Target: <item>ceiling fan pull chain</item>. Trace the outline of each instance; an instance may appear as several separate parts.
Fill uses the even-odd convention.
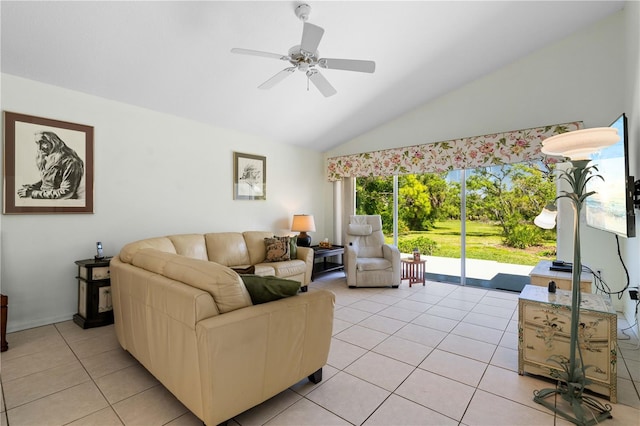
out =
[[[308,75],[307,76],[307,91],[309,91],[309,83],[310,79]]]

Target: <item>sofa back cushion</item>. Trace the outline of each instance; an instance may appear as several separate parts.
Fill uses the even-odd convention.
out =
[[[204,236],[203,234],[182,234],[178,235],[172,235],[167,237],[172,241],[177,254],[195,259],[208,260],[208,256]]]
[[[250,262],[248,251],[242,234],[237,232],[222,232],[220,233],[209,233],[204,235],[209,260],[228,267],[239,266],[248,266]]]
[[[265,238],[271,238],[274,236],[273,232],[257,231],[246,231],[242,233],[248,250],[251,265],[253,265],[264,262],[266,258],[266,249]]]
[[[177,253],[173,243],[168,237],[159,237],[155,238],[151,238],[130,243],[125,245],[121,250],[119,254],[120,261],[131,264],[134,256],[139,250],[148,249],[155,249],[162,252],[177,254]]]
[[[208,292],[213,298],[219,313],[225,313],[252,305],[250,296],[240,276],[230,269],[214,262],[190,258],[174,254],[165,253],[154,249],[144,249],[138,251],[133,258],[132,264],[139,267],[202,290]]]

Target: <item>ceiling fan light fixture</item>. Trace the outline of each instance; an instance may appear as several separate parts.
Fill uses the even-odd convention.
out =
[[[309,17],[309,15],[311,11],[311,7],[307,4],[301,4],[297,6],[295,10],[295,14],[299,19],[303,21],[307,21]]]

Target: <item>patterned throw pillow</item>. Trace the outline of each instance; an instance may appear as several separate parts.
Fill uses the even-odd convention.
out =
[[[276,262],[290,260],[290,237],[287,236],[283,237],[278,237],[274,236],[273,238],[266,238],[264,239],[266,247],[266,262]]]

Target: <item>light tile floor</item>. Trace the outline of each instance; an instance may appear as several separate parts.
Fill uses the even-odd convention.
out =
[[[320,384],[314,385],[304,380],[262,404],[235,417],[229,425],[541,425],[570,424],[533,401],[533,390],[554,386],[540,378],[517,375],[517,294],[434,282],[410,288],[404,282],[399,289],[349,289],[341,272],[323,276],[311,285],[311,291],[324,287],[336,293],[334,332],[329,359]],[[71,321],[8,334],[10,349],[1,355],[2,425],[197,425],[201,423],[134,359],[119,347],[112,326],[83,330]],[[619,340],[618,403],[612,406],[613,419],[605,421],[609,425],[640,425],[640,353],[636,338],[629,340]],[[621,317],[618,322],[619,329],[629,326]]]

